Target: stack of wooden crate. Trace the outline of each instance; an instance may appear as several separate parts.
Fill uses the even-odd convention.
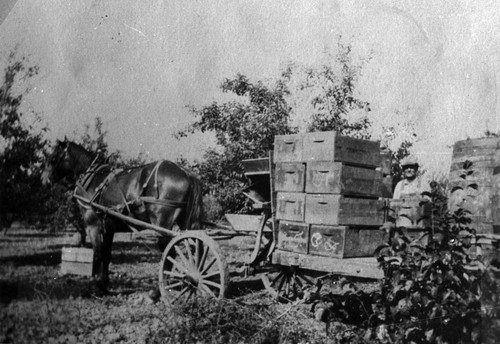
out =
[[[453,150],[449,179],[449,190],[448,207],[453,212],[460,208],[468,212],[472,221],[470,226],[482,234],[500,234],[500,177],[500,137],[485,137],[487,138],[468,139],[455,142]]]
[[[276,218],[279,222],[277,244],[278,250],[339,258],[371,256],[376,248],[383,243],[385,234],[378,229],[385,222],[384,197],[390,197],[390,185],[388,192],[387,167],[387,160],[381,152],[379,142],[370,141],[341,136],[333,132],[318,132],[303,134],[275,136],[274,161],[276,165],[274,185],[277,196]]]

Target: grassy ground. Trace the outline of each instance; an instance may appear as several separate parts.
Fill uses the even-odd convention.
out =
[[[157,301],[154,294],[157,284],[157,272],[161,255],[153,240],[131,240],[131,234],[121,234],[116,237],[111,268],[111,282],[109,295],[96,294],[93,281],[87,277],[60,275],[61,248],[74,244],[73,232],[48,233],[30,229],[17,229],[0,238],[0,343],[213,343],[312,343],[331,342],[324,332],[324,324],[315,320],[308,305],[300,302],[284,304],[278,303],[264,291],[259,280],[233,279],[228,299],[218,301],[199,299],[175,306],[169,306]],[[231,271],[236,272],[248,251],[237,249],[249,243],[226,241],[222,243]]]

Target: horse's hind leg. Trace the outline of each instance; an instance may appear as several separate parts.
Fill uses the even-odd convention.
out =
[[[151,216],[150,219],[151,223],[158,226],[171,230],[174,226],[174,225],[182,210],[178,208],[174,209],[170,208],[156,208],[157,212],[150,211]],[[164,250],[172,238],[169,236],[160,236],[158,239],[158,247],[160,251]]]

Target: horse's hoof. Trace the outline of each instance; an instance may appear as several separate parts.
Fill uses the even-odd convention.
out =
[[[160,300],[161,296],[160,290],[156,288],[151,290],[148,293],[148,298],[154,303],[158,302]]]
[[[108,283],[101,281],[97,280],[95,284],[95,290],[96,294],[99,294],[99,296],[104,296],[109,294],[108,287]]]

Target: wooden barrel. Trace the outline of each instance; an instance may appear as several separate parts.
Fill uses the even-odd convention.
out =
[[[451,211],[461,208],[467,211],[471,214],[472,222],[471,227],[475,228],[478,233],[486,233],[490,234],[494,232],[494,219],[499,198],[500,188],[495,186],[494,170],[496,165],[500,165],[500,154],[496,163],[497,152],[500,150],[500,137],[487,137],[489,138],[469,139],[456,142],[453,148],[452,162],[450,170],[449,187],[450,192],[448,204]]]

